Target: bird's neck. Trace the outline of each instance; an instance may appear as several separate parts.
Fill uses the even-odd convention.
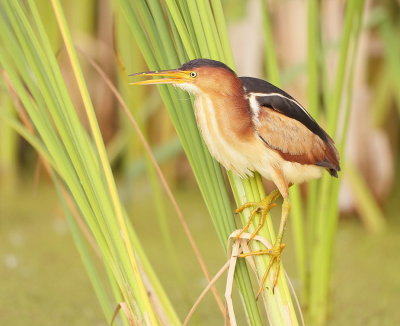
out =
[[[218,127],[220,130],[224,130],[240,139],[245,139],[251,135],[253,131],[253,125],[249,103],[245,96],[243,89],[238,87],[235,91],[229,94],[225,94],[217,92],[210,92],[206,94],[201,94],[196,97],[196,116],[202,115],[206,114],[208,116],[206,120],[209,122],[214,121],[214,126]]]
[[[250,109],[244,97],[226,96],[220,94],[214,95],[208,92],[207,95],[205,93],[196,96],[195,105],[196,120],[205,142],[212,156],[223,165],[226,169],[231,170],[242,176],[250,175],[251,173],[247,164],[243,160],[243,153],[247,150],[249,141],[254,137],[254,131],[251,120]]]

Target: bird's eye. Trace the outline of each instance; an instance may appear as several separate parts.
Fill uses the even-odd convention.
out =
[[[192,71],[191,73],[190,71],[190,77],[195,78],[197,75],[197,73]]]

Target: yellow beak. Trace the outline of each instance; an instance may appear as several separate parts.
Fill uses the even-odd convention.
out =
[[[190,71],[185,71],[174,69],[176,70],[169,70],[155,71],[136,73],[128,76],[142,76],[169,77],[173,78],[166,78],[152,79],[141,81],[130,83],[130,85],[140,85],[163,84],[172,84],[187,83],[191,81],[190,76]]]

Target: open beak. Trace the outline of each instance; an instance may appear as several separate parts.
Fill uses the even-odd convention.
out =
[[[189,71],[184,71],[176,69],[174,70],[167,70],[155,71],[136,73],[128,76],[142,76],[167,77],[171,78],[159,78],[146,80],[130,83],[130,85],[140,85],[163,84],[175,84],[186,83],[190,81]]]

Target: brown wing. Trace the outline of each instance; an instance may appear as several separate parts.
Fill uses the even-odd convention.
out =
[[[333,140],[328,136],[325,142],[316,134],[309,129],[303,124],[297,120],[289,117],[270,108],[261,105],[258,114],[258,120],[256,124],[256,129],[259,136],[269,147],[277,151],[285,160],[302,164],[318,165],[327,168],[332,175],[337,176],[336,171],[340,170],[339,165],[337,152],[335,148]]]

